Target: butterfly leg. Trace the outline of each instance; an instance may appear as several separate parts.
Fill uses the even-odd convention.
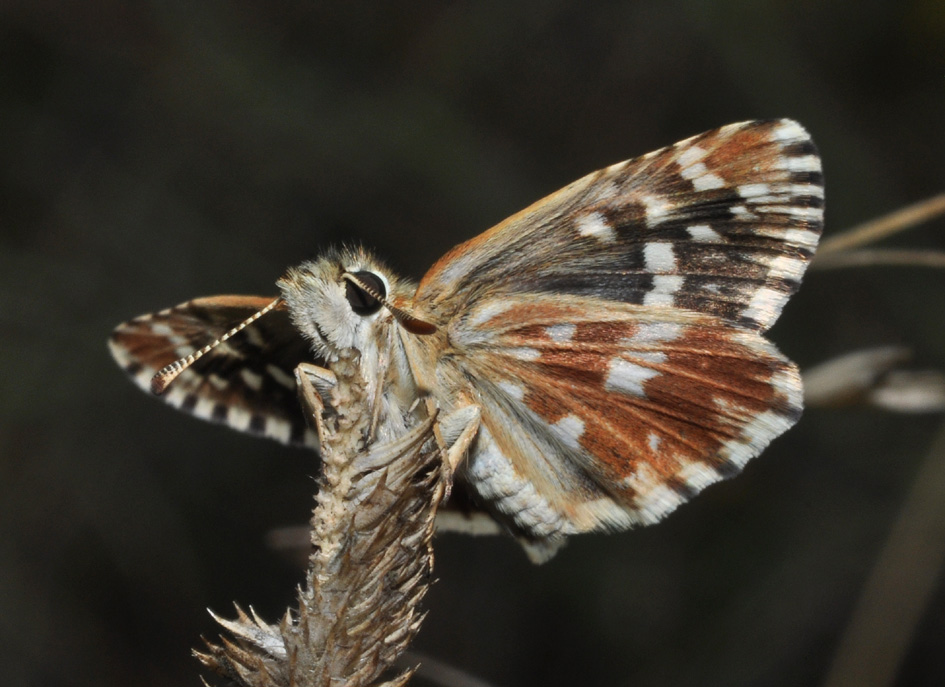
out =
[[[444,459],[451,472],[455,472],[459,464],[465,456],[479,429],[481,416],[481,408],[477,405],[468,405],[458,409],[441,419],[438,423],[439,435],[442,441]]]
[[[324,447],[326,438],[326,429],[324,425],[324,415],[326,407],[331,408],[329,396],[331,389],[337,384],[337,379],[334,373],[329,370],[310,363],[300,363],[295,369],[295,374],[299,396],[303,408],[308,414],[307,419],[316,429],[320,445]]]

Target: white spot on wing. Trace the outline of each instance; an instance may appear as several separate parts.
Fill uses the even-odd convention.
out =
[[[218,390],[222,391],[228,388],[229,384],[228,380],[216,374],[211,373],[211,374],[205,377],[211,385],[215,387]]]
[[[649,464],[641,461],[637,466],[634,472],[622,480],[622,485],[641,493],[651,489],[660,482],[660,478],[654,468]]]
[[[667,355],[660,351],[634,351],[632,357],[638,360],[654,364],[660,364],[665,363],[667,359]]]
[[[723,179],[717,175],[709,171],[705,164],[701,162],[698,162],[681,170],[680,175],[691,182],[695,190],[700,191],[709,190],[723,187],[726,185]]]
[[[647,442],[649,448],[652,453],[657,453],[659,449],[662,442],[662,438],[654,432],[649,433]]]
[[[790,419],[774,411],[769,410],[755,416],[749,424],[745,426],[739,438],[725,443],[719,454],[738,468],[743,468],[748,461],[759,453],[775,438],[791,427],[793,423]]]
[[[617,357],[611,362],[605,386],[609,390],[621,391],[635,396],[644,397],[643,385],[649,380],[660,374],[657,370],[639,365]]]
[[[708,225],[704,224],[699,225],[692,225],[686,229],[690,235],[694,240],[713,243],[723,241],[723,237]]]
[[[584,421],[576,415],[569,414],[550,426],[553,434],[566,446],[573,449],[580,449],[579,441],[584,431]]]
[[[752,199],[769,196],[772,191],[770,185],[763,183],[757,183],[753,184],[747,184],[738,186],[736,190],[741,197],[751,202],[758,202]]]
[[[510,356],[520,360],[531,361],[538,359],[541,355],[540,351],[536,349],[528,347],[518,347],[507,349]]]
[[[679,275],[654,275],[652,287],[650,291],[645,295],[643,304],[649,306],[672,306],[674,302],[674,295],[682,287],[683,281],[683,277]]]
[[[246,386],[255,391],[260,391],[263,383],[263,377],[260,375],[247,368],[240,369],[240,375]]]
[[[693,462],[686,465],[677,473],[677,477],[693,490],[698,492],[710,485],[721,480],[721,476],[714,468],[707,464],[699,462]]]
[[[800,280],[806,268],[806,261],[786,256],[780,256],[770,261],[769,267],[769,278],[794,280],[795,281]]]
[[[616,235],[613,228],[606,219],[599,213],[592,213],[579,217],[575,224],[580,236],[592,237],[604,242],[612,242],[616,240]]]
[[[247,341],[258,348],[264,348],[267,342],[262,335],[259,328],[250,326],[242,330],[242,336],[246,337]]]
[[[721,188],[724,188],[726,185],[725,181],[717,175],[712,173],[707,173],[692,179],[693,186],[696,191],[703,191]]]
[[[654,273],[670,273],[676,271],[676,260],[672,244],[668,243],[653,243],[644,244],[644,263],[647,270]]]
[[[674,205],[664,197],[656,196],[649,196],[641,199],[645,209],[646,221],[647,226],[651,228],[656,225],[666,220]]]
[[[525,393],[524,388],[517,384],[503,380],[498,382],[497,381],[497,386],[509,397],[519,401],[523,400]]]
[[[658,484],[638,495],[634,500],[635,506],[640,510],[645,522],[654,523],[677,508],[685,501],[680,494],[664,484]]]
[[[576,329],[576,326],[572,324],[556,324],[545,328],[545,332],[553,341],[561,343],[567,342],[571,340]]]
[[[271,363],[266,365],[266,372],[278,383],[288,389],[295,390],[296,386],[295,379],[287,374],[284,370]]]
[[[780,313],[789,296],[782,292],[767,288],[761,288],[753,296],[748,306],[742,313],[743,317],[751,319],[764,326],[770,325]]]
[[[134,376],[135,381],[138,383],[139,387],[150,392],[152,379],[157,371],[152,368],[144,367]]]
[[[677,162],[681,167],[685,168],[697,163],[707,155],[707,151],[699,146],[691,145],[686,147],[677,157]]]
[[[819,238],[818,234],[812,231],[799,229],[791,229],[783,233],[783,240],[788,243],[811,249],[817,246]]]
[[[179,388],[175,387],[172,385],[169,391],[164,394],[164,401],[174,407],[180,408],[188,396],[188,393]]]
[[[682,334],[682,325],[676,323],[664,322],[655,322],[639,324],[634,334],[627,341],[628,346],[662,343],[674,340]]]
[[[796,375],[785,370],[775,375],[771,378],[771,385],[783,396],[787,399],[788,403],[794,406],[801,407],[803,403],[803,390],[799,380]]]
[[[166,338],[168,338],[176,336],[176,332],[168,325],[162,322],[155,322],[149,326],[152,332],[157,335]]]
[[[756,219],[756,215],[748,210],[743,206],[731,206],[730,211],[735,218],[747,220]]]
[[[784,156],[776,163],[775,167],[792,172],[820,172],[822,168],[820,158],[815,155],[809,155],[796,157]]]
[[[641,463],[634,474],[623,480],[623,485],[636,492],[633,502],[643,523],[653,524],[684,502],[682,496],[667,486],[659,473],[647,463]]]
[[[208,398],[199,398],[193,409],[193,414],[202,419],[211,419],[214,408],[216,404],[214,401]]]
[[[766,212],[774,214],[781,214],[794,216],[799,219],[818,222],[821,220],[823,212],[820,208],[794,206],[796,205],[785,204],[783,198],[773,198],[763,202],[772,202],[781,204],[774,205],[756,206],[756,209],[761,212]]]
[[[282,420],[278,420],[274,418],[267,418],[264,432],[264,436],[274,439],[282,443],[289,443],[291,438],[291,426],[289,422]]]
[[[815,184],[789,184],[786,189],[787,193],[799,197],[804,196],[823,197],[824,193],[824,190],[822,186]]]
[[[784,120],[777,128],[772,131],[772,138],[777,141],[783,141],[781,142],[800,140],[798,139],[807,140],[809,137],[806,131],[796,122],[792,120]]]
[[[239,431],[246,431],[250,425],[251,417],[251,413],[245,409],[237,406],[232,406],[228,409],[226,424],[231,427]]]

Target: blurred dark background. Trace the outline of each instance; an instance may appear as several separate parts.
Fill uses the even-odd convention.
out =
[[[335,242],[364,242],[404,273],[418,278],[445,250],[587,172],[729,122],[758,117],[794,116],[812,132],[825,159],[828,234],[944,190],[945,175],[945,5],[939,0],[865,0],[861,2],[652,0],[624,3],[175,1],[157,2],[6,0],[0,3],[0,659],[0,683],[14,686],[199,685],[198,669],[188,650],[218,632],[205,608],[230,616],[234,599],[273,621],[292,600],[302,571],[264,544],[267,530],[308,520],[316,458],[185,417],[136,391],[109,359],[104,340],[117,322],[198,296],[222,293],[272,294],[283,270]],[[940,417],[853,409],[812,411],[737,479],[712,488],[659,526],[618,535],[580,537],[544,567],[532,567],[511,540],[444,537],[437,541],[437,582],[426,603],[431,614],[414,648],[499,685],[784,686],[823,684],[856,602],[940,423]],[[909,345],[919,366],[945,369],[945,275],[933,270],[878,268],[812,273],[771,336],[802,367],[868,344]],[[945,685],[945,587],[939,579],[907,643],[895,686]],[[945,249],[941,218],[891,243]]]

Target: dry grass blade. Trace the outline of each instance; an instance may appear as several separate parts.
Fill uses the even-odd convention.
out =
[[[382,444],[364,444],[370,422],[371,399],[366,398],[355,355],[332,367],[338,382],[331,391],[327,412],[314,392],[304,396],[319,420],[323,459],[322,485],[312,519],[312,552],[305,588],[299,591],[297,609],[287,612],[278,627],[240,611],[235,621],[218,620],[232,636],[196,655],[205,665],[237,685],[248,687],[313,687],[374,685],[388,687],[405,684],[414,671],[409,670],[385,682],[381,679],[414,637],[424,617],[418,607],[429,586],[433,560],[431,542],[437,508],[450,480],[433,436],[433,418],[422,421],[402,436]],[[306,383],[304,371],[299,376],[301,385]]]
[[[945,566],[945,469],[945,427],[943,427],[918,472],[899,515],[867,580],[825,682],[826,687],[888,687],[895,683],[896,673]]]
[[[897,370],[888,372],[882,384],[871,390],[868,397],[871,404],[877,407],[896,412],[913,413],[942,412],[945,408],[945,375],[936,370],[901,371]]]
[[[945,410],[945,375],[935,370],[902,370],[898,368],[911,358],[909,349],[893,346],[886,346],[851,352],[812,367],[803,373],[805,405],[809,407],[832,407],[856,404],[867,404],[894,412],[913,413],[938,412]]]
[[[842,252],[835,252],[818,261],[816,266],[820,269],[831,269],[888,266],[944,268],[945,264],[945,253],[938,251],[911,249],[864,249]]]
[[[803,371],[803,382],[806,407],[842,406],[861,401],[886,373],[910,358],[910,350],[901,347],[887,346],[851,352],[831,359]]]
[[[895,683],[898,671],[945,564],[945,429],[944,425],[913,483],[897,519],[869,575],[824,682],[826,687],[889,687]],[[855,352],[830,361],[805,372],[805,399],[808,405],[837,405],[860,402],[899,412],[939,412],[945,409],[945,377],[939,371],[903,371],[894,369],[908,358],[908,351],[894,346]],[[869,222],[822,243],[812,267],[823,269],[880,266],[945,267],[945,254],[935,251],[900,249],[855,249],[945,214],[945,194],[939,195]]]
[[[441,687],[496,687],[492,684],[433,657],[412,651],[407,651],[403,658],[420,665],[416,672],[418,677]]]
[[[822,241],[812,265],[813,267],[835,253],[849,250],[872,243],[932,219],[945,213],[945,192],[881,217],[864,223],[842,234]]]

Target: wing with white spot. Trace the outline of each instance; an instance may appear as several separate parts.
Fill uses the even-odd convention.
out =
[[[276,309],[212,350],[179,375],[160,398],[183,411],[204,419],[285,443],[317,447],[317,438],[307,425],[298,400],[294,371],[300,362],[317,362],[307,343],[291,323],[287,311]],[[151,379],[158,370],[217,339],[231,328],[269,304],[274,299],[249,296],[217,296],[192,300],[160,312],[144,315],[118,326],[109,338],[109,348],[115,360],[141,389],[150,392]]]
[[[482,433],[466,468],[471,483],[494,508],[510,517],[521,530],[540,537],[597,529],[622,528],[655,522],[713,482],[733,475],[799,418],[802,405],[801,383],[796,367],[756,331],[727,323],[714,315],[609,302],[581,296],[531,296],[512,298],[502,307],[476,307],[452,324],[449,335],[456,352],[440,362],[439,376],[456,386],[476,390],[482,400]]]
[[[806,130],[789,119],[732,124],[588,175],[448,253],[423,278],[416,297],[417,313],[426,320],[445,322],[485,300],[526,293],[557,293],[590,296],[631,304],[676,307],[712,315],[761,332],[773,325],[788,297],[795,292],[817,244],[823,221],[823,181],[820,159]]]

